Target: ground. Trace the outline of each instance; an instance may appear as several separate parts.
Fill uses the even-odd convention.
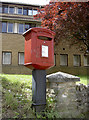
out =
[[[32,76],[30,75],[15,75],[1,74],[0,76],[2,83],[2,118],[36,118],[34,111],[33,112],[31,108],[32,100]],[[88,83],[89,85],[88,77],[89,79],[89,76],[85,77],[87,76],[80,76],[81,80],[82,83],[86,84]],[[52,116],[54,112],[51,110],[49,115],[49,113],[46,115]],[[48,100],[50,99],[48,98],[47,98]]]

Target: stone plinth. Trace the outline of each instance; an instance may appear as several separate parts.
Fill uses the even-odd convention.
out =
[[[50,95],[50,97],[55,97],[53,98],[57,101],[55,107],[56,110],[59,111],[60,117],[65,118],[77,118],[80,114],[80,113],[77,109],[77,104],[76,99],[77,101],[76,92],[76,82],[81,80],[79,79],[81,78],[72,75],[61,72],[58,72],[47,76],[46,79],[47,77],[47,95]]]

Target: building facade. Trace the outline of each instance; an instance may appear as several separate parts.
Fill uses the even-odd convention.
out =
[[[41,25],[41,21],[39,20],[35,20],[33,19],[33,15],[37,14],[37,9],[41,7],[36,5],[35,5],[15,3],[11,3],[1,2],[0,5],[0,73],[13,74],[31,74],[31,70],[25,67],[24,66],[24,38],[22,35],[22,33],[32,27],[38,27]],[[77,44],[77,45],[70,46],[70,45],[69,41],[65,40],[61,40],[59,44],[54,46],[54,52],[55,50],[54,56],[54,60],[55,66],[52,68],[47,70],[47,74],[55,72],[60,71],[77,75],[89,75],[89,55],[85,55],[81,48],[78,46],[81,46]]]
[[[0,64],[2,73],[19,74],[31,74],[31,71],[25,67],[24,66],[24,42],[25,40],[22,34],[24,32],[30,28],[35,27],[39,27],[41,23],[41,21],[39,20],[35,20],[33,19],[33,15],[37,14],[37,9],[41,6],[26,4],[14,3],[10,3],[2,2],[0,4]],[[1,54],[2,52],[2,56]]]
[[[56,72],[60,71],[75,75],[88,75],[89,77],[89,52],[87,55],[83,48],[84,46],[83,42],[82,44],[81,42],[81,46],[80,43],[72,45],[71,46],[71,41],[69,41],[65,39],[64,39],[62,40],[57,44],[59,45],[55,45],[55,49],[54,47],[55,52],[54,57],[55,61],[55,65],[52,69],[48,70],[48,73]]]

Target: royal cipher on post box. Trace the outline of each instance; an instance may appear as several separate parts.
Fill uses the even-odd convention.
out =
[[[49,68],[53,66],[54,66],[54,34],[56,34],[52,31],[48,29],[44,28],[32,28],[28,30],[24,33],[23,34],[24,38],[25,37],[25,61],[24,65],[29,68],[33,70],[33,69],[37,69],[44,70]]]

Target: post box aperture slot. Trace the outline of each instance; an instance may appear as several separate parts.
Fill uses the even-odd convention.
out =
[[[47,57],[48,59],[48,46],[42,45],[42,57]]]
[[[44,36],[38,36],[38,39],[43,40],[51,41],[52,39],[52,38]]]

